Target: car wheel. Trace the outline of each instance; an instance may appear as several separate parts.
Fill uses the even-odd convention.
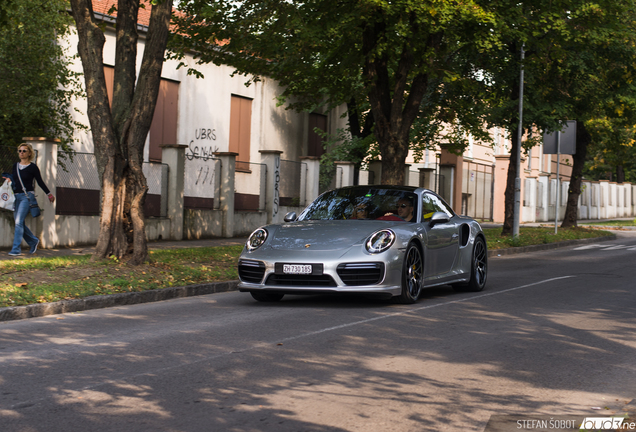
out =
[[[415,303],[418,299],[422,290],[423,274],[423,258],[420,249],[413,243],[408,245],[403,264],[402,287],[402,293],[394,298],[395,303],[408,304]]]
[[[284,294],[283,293],[271,292],[251,292],[252,297],[256,300],[260,302],[277,302],[281,300],[284,296]]]
[[[487,250],[486,245],[483,239],[480,237],[475,240],[472,257],[471,266],[471,278],[467,284],[458,284],[452,286],[458,291],[465,291],[478,292],[483,290],[485,286],[487,278]]]

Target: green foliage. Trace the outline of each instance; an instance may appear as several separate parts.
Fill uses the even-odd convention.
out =
[[[8,15],[8,9],[9,9],[11,5],[13,0],[5,0],[2,2],[0,2],[0,28],[2,28],[8,25],[9,24]]]
[[[277,80],[283,89],[278,99],[292,109],[311,111],[318,106],[330,107],[347,104],[358,113],[373,113],[375,139],[384,159],[394,153],[403,164],[409,145],[420,151],[437,143],[451,128],[454,133],[450,139],[454,144],[465,145],[468,132],[488,139],[483,130],[483,112],[476,108],[478,100],[460,91],[474,85],[476,72],[467,61],[471,52],[486,52],[498,44],[497,35],[491,31],[495,17],[473,0],[463,2],[366,0],[362,1],[313,0],[306,2],[289,2],[284,0],[248,1],[237,2],[190,0],[179,3],[184,15],[175,18],[177,29],[170,46],[176,58],[184,59],[186,53],[196,56],[198,64],[212,62],[232,65],[252,83],[266,76]],[[357,137],[357,131],[350,120],[351,136]],[[418,126],[410,133],[412,123]]]
[[[537,0],[529,3],[510,0],[474,0],[462,2],[363,0],[312,0],[304,2],[246,0],[240,2],[189,0],[179,3],[184,15],[175,19],[179,30],[171,44],[177,58],[183,59],[186,52],[194,52],[198,63],[214,62],[232,65],[252,83],[264,76],[278,80],[283,88],[278,101],[293,109],[310,111],[319,106],[331,107],[357,100],[355,112],[372,114],[376,145],[384,160],[388,155],[405,155],[405,145],[412,149],[417,162],[426,149],[449,143],[460,153],[467,145],[469,136],[484,143],[490,143],[489,127],[501,127],[515,140],[518,123],[520,51],[524,46],[524,130],[558,130],[567,118],[585,122],[595,119],[622,117],[626,126],[636,124],[633,81],[636,74],[634,29],[635,15],[632,0]],[[329,159],[359,160],[361,155],[350,151],[353,140],[340,134],[329,141],[343,140],[345,150]],[[618,148],[605,136],[597,154],[607,154]],[[527,149],[539,143],[542,135],[536,134],[522,144]],[[354,122],[350,122],[351,136],[358,137]],[[408,125],[408,138],[404,139],[403,126]],[[621,159],[632,153],[616,152]],[[612,134],[608,129],[596,136]],[[414,115],[408,107],[417,106]]]
[[[626,181],[632,183],[636,183],[636,126],[627,125],[624,118],[613,119],[605,117],[603,118],[594,118],[588,122],[588,129],[593,138],[593,144],[589,150],[588,159],[585,164],[584,175],[587,179],[594,180]]]
[[[6,24],[0,33],[0,97],[0,143],[7,145],[19,144],[25,136],[43,136],[62,139],[62,148],[69,150],[74,129],[82,126],[74,121],[70,104],[74,98],[81,96],[79,80],[80,74],[70,71],[71,57],[57,41],[69,35],[69,25],[72,21],[67,11],[68,3],[64,0],[13,0],[1,9],[6,15]]]

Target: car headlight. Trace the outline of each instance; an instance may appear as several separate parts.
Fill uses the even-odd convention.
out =
[[[246,246],[249,251],[253,251],[259,248],[266,241],[268,234],[267,230],[263,228],[259,228],[252,233],[249,237],[247,241]]]
[[[388,249],[392,246],[395,241],[395,233],[390,230],[386,229],[377,232],[370,236],[366,243],[366,249],[371,253],[379,253],[384,251]]]

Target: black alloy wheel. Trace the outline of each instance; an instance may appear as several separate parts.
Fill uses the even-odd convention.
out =
[[[485,286],[487,278],[487,248],[484,240],[479,236],[475,241],[472,258],[471,278],[464,290],[474,292],[478,292],[483,290]]]
[[[394,298],[395,303],[407,304],[411,304],[417,301],[421,293],[423,280],[423,258],[420,249],[412,242],[408,247],[405,256],[403,265],[402,288],[402,293]]]

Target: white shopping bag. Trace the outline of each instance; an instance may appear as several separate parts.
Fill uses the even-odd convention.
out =
[[[15,200],[13,191],[11,186],[8,180],[6,180],[0,188],[0,208],[12,211],[14,210],[14,200]]]

